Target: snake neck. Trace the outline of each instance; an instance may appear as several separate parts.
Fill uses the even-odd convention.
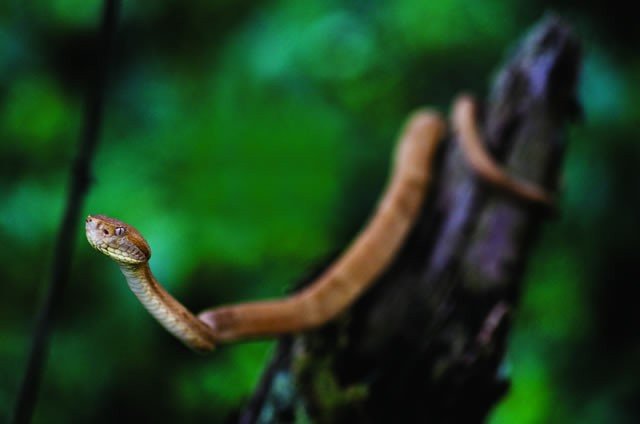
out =
[[[186,345],[195,351],[206,352],[213,350],[215,346],[215,338],[210,328],[196,317],[164,289],[154,277],[149,266],[145,263],[141,265],[120,264],[120,268],[126,279],[131,290],[151,315],[167,330],[179,339]]]

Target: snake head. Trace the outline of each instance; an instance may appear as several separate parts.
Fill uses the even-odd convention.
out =
[[[89,243],[92,247],[101,252],[120,264],[137,265],[146,263],[151,258],[151,251],[149,246],[137,229],[119,220],[102,215],[91,215],[86,218],[86,235]]]

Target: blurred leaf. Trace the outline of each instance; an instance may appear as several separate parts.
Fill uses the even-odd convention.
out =
[[[41,74],[31,74],[23,77],[13,82],[10,88],[0,116],[0,127],[5,135],[16,142],[15,147],[34,157],[42,159],[53,159],[59,155],[56,150],[68,151],[73,143],[69,142],[75,128],[74,124],[78,121],[77,115],[78,111],[69,104],[54,81]]]

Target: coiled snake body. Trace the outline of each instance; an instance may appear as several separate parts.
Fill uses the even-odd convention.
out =
[[[438,113],[422,110],[412,115],[401,134],[396,150],[391,177],[388,186],[368,224],[353,241],[344,253],[317,279],[305,289],[286,298],[221,307],[203,311],[197,317],[167,292],[155,279],[148,264],[151,253],[149,245],[135,228],[121,221],[101,215],[88,216],[86,220],[86,235],[91,246],[113,259],[119,266],[133,292],[148,311],[171,333],[192,349],[203,352],[212,351],[217,343],[302,331],[319,326],[335,317],[351,305],[390,264],[402,245],[416,220],[431,178],[431,164],[446,127]],[[467,161],[480,177],[523,200],[550,205],[550,197],[542,189],[511,177],[496,165],[484,149],[474,122],[474,104],[470,98],[463,96],[454,105],[453,124]]]

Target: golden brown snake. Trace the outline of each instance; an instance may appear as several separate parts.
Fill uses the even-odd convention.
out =
[[[514,194],[519,198],[528,202],[541,204],[549,208],[553,207],[553,201],[550,195],[540,187],[512,176],[499,167],[487,151],[485,145],[481,140],[480,132],[475,122],[475,104],[471,96],[463,95],[455,101],[452,113],[452,125],[457,134],[461,149],[468,163],[478,176],[491,184],[507,193]]]
[[[401,134],[396,148],[391,177],[386,190],[368,224],[358,235],[342,255],[306,288],[286,298],[227,306],[206,310],[196,317],[161,286],[154,277],[148,264],[151,253],[149,245],[135,228],[121,221],[101,215],[89,216],[86,221],[86,235],[91,245],[118,263],[131,289],[148,311],[171,333],[192,349],[204,352],[214,349],[216,343],[255,338],[302,331],[322,325],[346,310],[376,279],[390,264],[402,245],[416,220],[431,179],[431,164],[445,129],[444,124],[438,113],[422,110],[412,115]],[[469,107],[470,99],[463,97],[455,105],[453,124],[461,139],[461,146],[469,163],[481,176],[523,199],[546,203],[546,197],[532,196],[531,186],[511,178],[495,165],[484,149],[474,123],[473,104]]]

